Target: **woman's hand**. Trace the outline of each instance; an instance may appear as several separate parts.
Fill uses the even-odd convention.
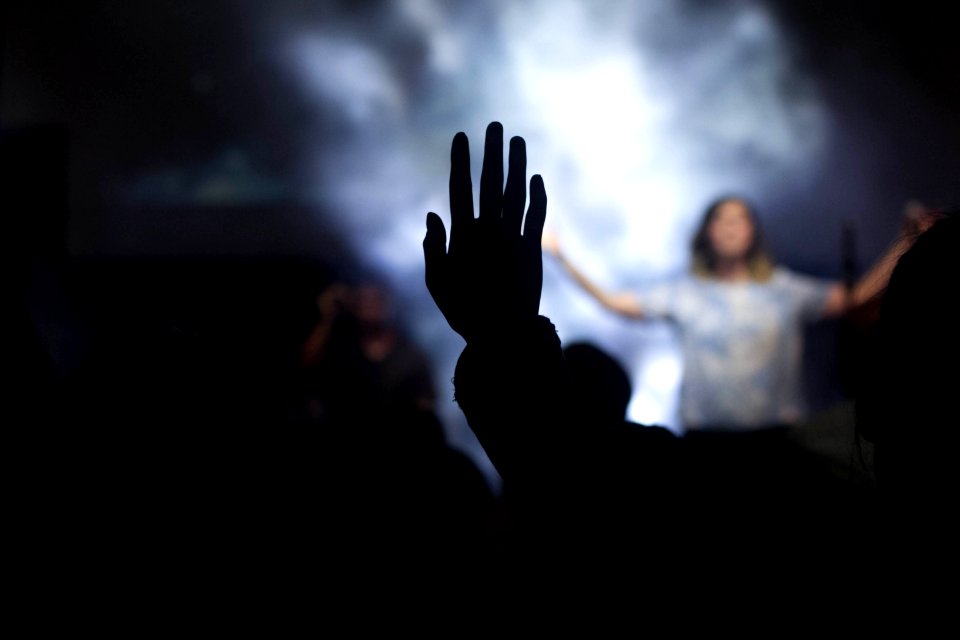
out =
[[[909,240],[914,240],[931,227],[940,219],[945,217],[942,212],[934,208],[929,207],[918,201],[909,201],[905,207],[904,211],[902,227],[902,235]]]

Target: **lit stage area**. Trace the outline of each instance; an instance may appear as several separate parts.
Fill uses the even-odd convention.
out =
[[[771,253],[782,266],[827,280],[865,271],[895,237],[909,201],[945,206],[960,200],[960,83],[949,22],[934,2],[897,9],[851,2],[792,3],[752,0],[722,3],[612,0],[305,2],[264,2],[88,3],[47,13],[38,2],[6,9],[0,93],[5,167],[17,166],[22,179],[5,196],[4,213],[33,244],[26,247],[28,316],[48,369],[45,380],[72,381],[108,347],[155,339],[122,322],[148,316],[151,330],[234,357],[230,345],[251,350],[244,366],[275,367],[276,376],[258,369],[246,386],[262,379],[278,399],[296,367],[296,351],[309,332],[316,294],[332,282],[374,279],[390,289],[392,321],[423,351],[434,386],[437,413],[449,444],[474,460],[493,487],[500,482],[454,400],[451,379],[464,342],[447,325],[425,288],[422,248],[427,211],[436,211],[449,224],[448,182],[451,139],[460,130],[471,138],[474,185],[478,185],[484,127],[494,119],[527,142],[529,172],[543,175],[548,197],[547,228],[561,238],[567,255],[598,282],[627,291],[689,268],[691,238],[707,204],[723,194],[741,194],[756,205]],[[588,341],[615,355],[631,378],[630,420],[683,433],[677,400],[684,372],[676,332],[669,323],[625,321],[604,310],[545,256],[541,313],[551,318],[565,343]],[[813,326],[806,350],[807,390],[813,415],[847,415],[836,323]],[[853,253],[843,251],[843,229],[851,230]]]

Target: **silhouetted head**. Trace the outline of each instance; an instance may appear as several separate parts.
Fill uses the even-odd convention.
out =
[[[706,210],[692,242],[693,262],[693,269],[695,273],[704,277],[712,277],[716,275],[718,265],[721,260],[745,260],[752,278],[759,281],[768,279],[772,272],[772,261],[764,249],[762,233],[755,211],[743,197],[727,196],[714,201]]]
[[[598,347],[586,342],[577,342],[566,346],[563,351],[570,374],[575,396],[574,400],[582,410],[606,424],[615,424],[625,420],[627,407],[632,393],[630,379],[624,367],[611,356]]]

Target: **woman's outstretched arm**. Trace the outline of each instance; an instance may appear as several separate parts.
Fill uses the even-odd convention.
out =
[[[823,311],[824,318],[836,317],[870,303],[885,291],[893,271],[902,255],[913,245],[917,238],[942,216],[938,212],[911,205],[907,206],[904,216],[904,222],[898,235],[888,248],[865,274],[850,289],[841,283],[834,285],[826,299]]]
[[[579,286],[596,300],[605,308],[618,314],[631,319],[642,319],[646,317],[640,304],[634,295],[629,292],[609,292],[600,287],[586,276],[582,271],[571,263],[561,249],[559,240],[555,234],[548,229],[544,229],[542,240],[542,249],[557,259],[564,269],[574,280]]]

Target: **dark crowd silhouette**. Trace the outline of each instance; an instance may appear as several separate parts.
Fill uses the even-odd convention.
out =
[[[947,501],[954,496],[957,364],[958,218],[944,210],[916,211],[888,256],[859,285],[796,283],[798,316],[843,315],[856,303],[876,304],[856,382],[856,434],[875,457],[875,484],[851,483],[790,437],[789,413],[765,413],[743,430],[727,413],[683,434],[626,418],[633,385],[617,355],[585,341],[563,345],[552,321],[540,313],[544,249],[563,260],[557,239],[543,236],[547,213],[546,186],[538,174],[527,181],[525,140],[511,137],[505,174],[502,125],[487,128],[476,216],[467,136],[455,134],[451,151],[449,230],[436,213],[428,213],[423,248],[426,287],[449,326],[466,341],[452,374],[453,397],[433,380],[428,355],[401,326],[385,283],[324,270],[277,292],[274,285],[291,274],[252,263],[231,271],[194,263],[171,277],[172,266],[149,267],[115,280],[99,277],[111,266],[93,262],[66,266],[64,254],[24,245],[14,259],[13,406],[18,425],[25,537],[47,550],[38,565],[60,571],[75,589],[92,573],[114,583],[176,584],[189,597],[201,598],[206,580],[256,586],[318,570],[350,583],[397,568],[501,580],[500,587],[518,594],[526,583],[510,583],[505,577],[550,566],[550,574],[639,562],[647,580],[688,578],[734,571],[867,573],[877,554],[920,544],[924,533],[948,530]],[[712,287],[720,270],[731,268],[738,287],[776,278],[774,265],[758,247],[758,229],[744,200],[727,198],[709,208],[701,232],[703,279]],[[64,371],[36,328],[36,281],[75,330],[79,365]],[[494,490],[472,458],[450,444],[437,406],[454,400],[503,482]],[[753,246],[751,262],[710,254],[710,239]],[[602,292],[567,262],[573,276],[606,307],[623,311],[628,299]],[[741,378],[713,406],[750,409]],[[731,232],[711,226],[728,215]]]

